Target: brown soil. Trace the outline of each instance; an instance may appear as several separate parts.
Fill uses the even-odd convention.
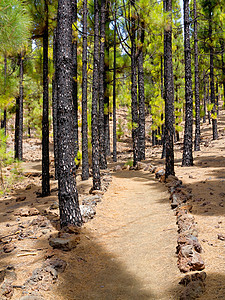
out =
[[[60,250],[52,250],[48,242],[49,236],[58,230],[58,211],[49,209],[50,205],[57,200],[56,181],[51,180],[52,195],[46,198],[38,198],[36,194],[40,189],[40,148],[38,140],[32,146],[32,141],[26,140],[25,145],[25,157],[28,161],[23,164],[24,171],[32,175],[15,184],[14,191],[8,195],[0,198],[0,207],[1,237],[12,234],[8,239],[9,244],[14,243],[16,247],[11,253],[4,253],[3,248],[4,243],[0,243],[1,263],[1,270],[10,265],[14,265],[17,278],[12,285],[21,286],[31,276],[34,269],[41,266],[47,256],[53,255],[66,261],[68,265],[64,273],[60,273],[57,282],[49,286],[49,290],[40,289],[37,293],[47,299],[75,299],[178,299],[181,287],[177,284],[184,275],[179,272],[175,253],[177,236],[176,219],[173,213],[170,209],[169,196],[163,184],[157,182],[149,172],[139,171],[122,171],[114,173],[112,182],[102,201],[97,206],[97,213],[95,218],[84,225],[81,232],[79,246],[70,252],[64,252]],[[177,143],[175,156],[176,162],[176,174],[186,185],[192,189],[193,197],[191,201],[193,208],[192,212],[198,224],[199,230],[199,238],[204,250],[202,256],[206,265],[206,292],[199,299],[225,299],[225,241],[218,239],[218,234],[225,234],[225,190],[224,186],[225,178],[224,164],[225,150],[224,112],[221,113],[219,121],[220,138],[216,141],[212,141],[211,128],[208,124],[202,126],[203,138],[200,152],[194,153],[194,167],[180,167],[182,155],[181,144]],[[30,230],[29,222],[38,216],[20,216],[14,215],[22,209],[27,210],[33,207],[41,214],[45,216],[50,222],[45,230],[41,228],[20,240],[18,236],[22,226],[22,231],[26,233]],[[160,159],[161,147],[152,148],[148,147],[147,156],[154,165],[160,165],[164,162]],[[91,179],[83,183],[78,175],[78,186],[81,199],[88,194],[92,183]],[[126,153],[122,150],[130,147],[128,143],[119,143],[120,159],[121,164],[130,159],[132,153]],[[20,288],[15,288],[12,299],[19,299],[24,291]],[[15,202],[18,196],[27,196],[23,202]],[[33,184],[30,189],[25,190],[26,185]],[[28,157],[32,151],[32,159]]]

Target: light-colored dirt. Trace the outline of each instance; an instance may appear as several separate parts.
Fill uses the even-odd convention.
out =
[[[84,225],[80,235],[81,241],[77,248],[69,252],[63,252],[57,249],[52,252],[55,256],[67,261],[68,265],[65,272],[59,275],[58,281],[52,286],[50,291],[38,291],[45,299],[64,300],[70,300],[95,299],[99,300],[154,299],[177,299],[180,289],[178,282],[185,275],[179,274],[175,252],[177,235],[176,220],[170,208],[169,201],[169,195],[162,184],[158,183],[149,172],[133,171],[121,171],[113,174],[113,180],[102,202],[98,204],[96,217]],[[175,165],[176,175],[192,190],[193,196],[191,203],[193,207],[192,213],[197,221],[199,229],[199,238],[204,250],[202,256],[205,262],[207,275],[206,284],[206,292],[199,298],[202,300],[225,299],[225,241],[218,240],[218,234],[225,234],[225,173],[224,169],[225,145],[225,116],[224,111],[220,114],[218,128],[220,133],[218,141],[212,141],[211,125],[202,125],[202,135],[201,152],[194,152],[194,167],[181,167],[182,151],[182,143],[175,144]],[[1,268],[13,264],[17,276],[16,285],[22,285],[31,275],[34,269],[41,266],[51,248],[48,243],[49,236],[56,231],[57,225],[55,221],[58,217],[49,208],[50,204],[57,200],[57,191],[53,192],[51,196],[46,198],[37,198],[36,192],[40,190],[40,177],[31,177],[15,184],[13,194],[0,198],[0,222],[1,236],[16,232],[19,223],[25,223],[36,217],[18,217],[13,214],[22,208],[27,209],[31,207],[37,208],[40,213],[52,221],[48,232],[43,234],[41,229],[36,233],[32,235],[35,239],[26,238],[22,240],[15,239],[15,235],[11,236],[17,248],[12,253],[4,254],[0,244]],[[23,164],[24,171],[36,173],[40,172],[40,144],[37,139],[33,145],[31,140],[25,140],[25,158],[30,161]],[[160,159],[161,153],[161,147],[148,147],[146,151],[148,159],[155,165],[161,165],[165,162]],[[132,157],[132,153],[126,153],[123,149],[131,149],[130,140],[126,143],[119,143],[119,163],[123,163]],[[93,179],[86,182],[81,182],[78,176],[79,195],[88,194]],[[19,299],[22,293],[21,289],[15,289],[13,299]],[[18,196],[27,196],[26,200],[18,203],[14,200]],[[32,249],[35,255],[21,256],[19,255]],[[35,185],[29,190],[24,189],[30,182]],[[56,188],[56,181],[51,181],[51,187]]]
[[[175,218],[169,207],[168,200],[168,194],[164,187],[155,181],[151,175],[133,171],[117,172],[113,177],[113,181],[102,202],[98,206],[96,219],[85,225],[85,234],[88,239],[75,250],[75,258],[71,252],[68,269],[60,279],[59,285],[54,289],[57,294],[62,295],[60,299],[138,299],[177,299],[178,283],[181,276],[176,265],[175,249],[176,245],[176,231]]]

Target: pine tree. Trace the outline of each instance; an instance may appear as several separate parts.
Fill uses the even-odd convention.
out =
[[[172,0],[164,0],[164,10],[169,13],[168,22],[167,26],[164,31],[164,74],[165,96],[165,134],[166,156],[166,178],[170,175],[175,175],[174,168],[174,151],[173,147],[174,125],[174,89],[173,74],[172,51],[172,15],[171,17],[172,9]]]
[[[198,53],[198,44],[197,25],[198,27],[197,20],[197,9],[196,0],[194,0],[194,41],[195,61],[195,107],[196,117],[195,115],[196,120],[195,135],[195,139],[194,150],[196,151],[200,151],[200,105],[199,86],[199,72]]]
[[[87,112],[87,0],[84,0],[83,3],[83,43],[82,64],[82,180],[87,180],[89,177],[89,173],[88,152],[88,133]]]
[[[57,108],[58,130],[58,173],[59,191],[58,195],[59,199],[60,218],[61,228],[70,224],[80,226],[82,225],[82,219],[79,207],[75,173],[75,151],[74,132],[73,128],[74,122],[74,110],[72,94],[72,6],[71,1],[63,0],[58,0],[57,31],[57,62],[56,66],[57,70],[57,87],[58,103]]]
[[[191,61],[190,35],[190,30],[189,7],[189,0],[184,0],[184,41],[185,63],[185,102],[186,100],[185,107],[185,124],[184,143],[182,163],[183,166],[192,166],[193,164],[192,144],[193,126],[193,107],[192,84]]]
[[[95,190],[99,190],[101,186],[100,176],[99,155],[99,145],[98,118],[98,110],[99,88],[99,10],[98,1],[94,0],[94,51],[93,72],[93,76],[92,99],[92,159],[93,181],[93,189]]]

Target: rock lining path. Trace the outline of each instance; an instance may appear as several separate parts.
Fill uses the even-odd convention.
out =
[[[182,276],[177,267],[177,258],[175,254],[177,234],[176,219],[170,208],[169,195],[165,187],[154,179],[148,172],[136,171],[122,171],[114,173],[112,182],[109,189],[106,193],[102,202],[98,204],[96,217],[90,222],[86,224],[84,229],[87,242],[80,244],[75,251],[80,257],[80,262],[77,266],[77,260],[69,266],[61,279],[57,289],[65,299],[91,299],[112,300],[166,299],[178,299],[180,287],[178,283]],[[74,284],[68,291],[68,285],[72,280]]]

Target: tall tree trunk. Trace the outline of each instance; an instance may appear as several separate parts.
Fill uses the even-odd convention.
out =
[[[55,179],[58,180],[58,142],[57,123],[57,86],[58,84],[57,69],[56,65],[57,61],[57,29],[54,30],[53,41],[53,62],[55,70],[54,76],[52,82],[52,105],[53,125],[53,132],[54,152],[54,156],[55,174]]]
[[[133,150],[133,166],[137,166],[138,156],[138,113],[137,92],[137,69],[136,48],[136,21],[137,17],[135,13],[135,0],[134,0],[130,3],[132,4],[131,10],[132,8],[131,25],[131,32],[130,36],[131,44],[131,98],[132,104],[131,102],[132,120],[132,130]]]
[[[164,159],[166,156],[166,152],[165,135],[165,126],[166,125],[162,124],[162,143],[163,147],[162,152],[161,159]],[[163,56],[161,56],[161,98],[165,99],[164,98],[164,79],[163,60]],[[161,121],[163,121],[164,117],[163,112],[161,115]]]
[[[194,150],[196,151],[200,151],[200,106],[199,87],[199,72],[198,53],[198,42],[197,25],[198,27],[197,20],[197,11],[196,0],[194,0],[194,49],[195,55],[194,53],[195,59],[195,110],[196,114],[195,119],[195,126],[196,124],[195,131],[195,137]]]
[[[138,144],[138,155],[139,160],[145,160],[145,99],[144,78],[144,73],[143,64],[144,60],[143,53],[144,33],[145,28],[144,27],[144,22],[140,22],[142,27],[140,31],[140,37],[141,45],[140,52],[138,58],[138,87],[139,95],[138,93],[139,99],[139,128],[138,135],[139,133]]]
[[[3,116],[3,120],[1,120],[1,129],[5,128],[4,129],[5,134],[6,136],[7,117],[7,111],[5,107],[4,109]],[[6,92],[6,88],[7,74],[7,58],[5,54],[4,59],[4,93]]]
[[[185,102],[186,100],[185,107],[185,125],[184,140],[184,144],[182,164],[184,166],[192,166],[193,164],[192,140],[193,132],[193,101],[192,84],[191,61],[190,35],[190,30],[189,7],[189,0],[184,0],[184,40],[185,62]]]
[[[58,103],[57,107],[58,127],[58,175],[59,191],[58,195],[59,199],[60,219],[61,227],[71,224],[78,226],[82,226],[82,219],[79,207],[75,173],[75,152],[74,131],[73,127],[74,123],[74,110],[72,94],[72,9],[71,0],[58,0],[58,14],[57,18],[58,20],[57,34],[58,38],[57,43],[57,75],[58,79],[57,86]]]
[[[114,45],[113,43],[114,50],[114,54],[113,71],[113,161],[116,162],[117,160],[117,142],[116,125],[116,25],[116,12],[115,10],[114,17]]]
[[[105,138],[104,119],[104,108],[105,92],[104,85],[105,79],[104,81],[105,69],[105,18],[106,6],[106,2],[105,0],[101,0],[101,16],[100,37],[101,35],[100,42],[100,51],[99,72],[99,140],[100,162],[100,168],[103,169],[107,169],[106,152]]]
[[[23,160],[23,116],[23,60],[22,53],[21,51],[20,58],[20,79],[19,96],[16,100],[16,119],[15,124],[16,122],[15,131],[15,159],[17,159],[21,161]]]
[[[98,191],[101,187],[100,177],[99,154],[99,143],[98,120],[98,110],[99,88],[99,11],[98,0],[94,0],[94,50],[93,73],[93,77],[92,100],[92,158],[93,180],[93,189]]]
[[[88,132],[87,111],[87,0],[84,0],[83,3],[83,43],[82,64],[82,180],[87,180],[89,177],[89,172],[88,151]]]
[[[210,97],[211,99],[210,94],[209,88],[210,90],[209,84],[210,86],[209,81],[209,79],[207,75],[207,103],[209,106],[210,102]],[[208,110],[208,121],[210,125],[211,123],[211,112],[212,111]]]
[[[203,70],[203,108],[204,110],[203,123],[207,122],[206,121],[206,77],[205,70]]]
[[[222,68],[222,72],[223,88],[224,95],[223,106],[223,110],[225,107],[225,70],[224,55],[224,39],[221,43],[221,52]]]
[[[48,5],[45,0],[45,4],[46,22],[45,27],[43,35],[43,108],[42,131],[42,197],[50,195],[50,186],[49,163],[49,121],[48,117],[49,113],[49,109],[48,88]]]
[[[174,168],[174,148],[173,144],[174,126],[174,88],[173,73],[172,50],[172,0],[164,0],[164,10],[170,13],[171,24],[168,28],[164,30],[164,74],[165,96],[165,133],[166,155],[166,174],[165,172],[166,179],[170,175],[175,175]]]
[[[78,136],[78,102],[77,75],[77,38],[75,34],[73,35],[72,44],[72,78],[73,78],[72,82],[73,86],[73,90],[72,95],[73,95],[74,115],[74,127],[75,151],[75,156],[76,156],[79,149]],[[77,0],[72,0],[72,21],[75,25],[77,21]]]
[[[215,140],[218,138],[217,127],[217,120],[215,102],[215,96],[214,77],[214,50],[212,44],[212,21],[213,23],[212,16],[212,11],[209,11],[209,31],[210,49],[210,81],[211,99],[211,103],[213,104],[213,108],[211,112],[212,114],[212,124],[213,136],[213,140]]]
[[[109,61],[110,47],[109,38],[110,30],[109,26],[110,22],[109,13],[109,0],[107,0],[106,3],[106,11],[105,36],[106,36],[105,41],[105,61],[104,66],[105,64],[104,73],[104,121],[105,139],[105,143],[106,155],[109,156],[110,154],[110,136],[109,115],[109,98],[110,94],[109,87],[110,82],[109,69]]]
[[[219,93],[218,80],[216,83],[216,107],[217,117],[219,114]]]

